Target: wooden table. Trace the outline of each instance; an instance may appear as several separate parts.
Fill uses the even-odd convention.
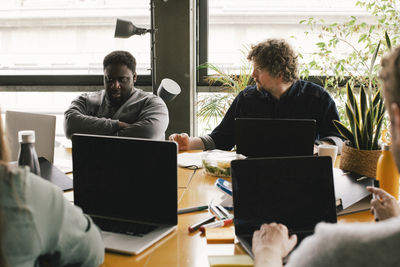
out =
[[[239,244],[207,244],[205,237],[198,232],[190,234],[187,227],[208,216],[208,210],[185,214],[178,215],[178,229],[142,253],[136,256],[119,255],[114,253],[106,253],[104,264],[101,266],[170,266],[208,266],[208,255],[228,255],[241,254],[245,253]],[[207,205],[214,199],[218,199],[224,194],[217,190],[214,185],[216,178],[205,174],[203,169],[194,171],[192,170],[179,168],[178,175],[178,208],[183,208],[200,205]],[[359,221],[373,221],[373,216],[368,212],[347,215],[339,217],[339,223]]]

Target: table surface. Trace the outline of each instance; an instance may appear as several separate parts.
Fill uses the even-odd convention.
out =
[[[207,244],[206,239],[199,231],[192,233],[188,233],[188,227],[193,224],[208,216],[208,210],[178,215],[178,229],[137,256],[122,255],[114,253],[107,252],[105,256],[105,263],[101,266],[209,266],[208,261],[208,256],[213,255],[233,255],[245,253],[241,247],[237,242],[230,244]],[[178,209],[194,206],[207,205],[212,201],[217,201],[224,194],[215,188],[216,177],[205,174],[203,169],[194,170],[178,168]],[[373,221],[373,216],[368,212],[357,213],[338,217],[339,223],[345,223],[359,221]],[[337,161],[334,166],[339,166]]]

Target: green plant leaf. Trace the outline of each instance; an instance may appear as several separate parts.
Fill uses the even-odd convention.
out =
[[[201,118],[201,119],[209,125],[210,121],[214,122],[215,124],[218,123],[218,120],[223,117],[227,110],[234,97],[234,95],[230,94],[225,94],[221,96],[216,94],[208,97],[206,97],[201,101],[198,103],[201,107],[197,113],[197,116]]]
[[[368,106],[367,105],[367,99],[365,91],[363,84],[360,89],[360,107],[361,121],[361,125],[363,125],[365,124],[366,116],[365,117]]]
[[[354,114],[354,119],[356,124],[359,125],[360,118],[359,114],[358,105],[356,98],[354,96],[352,85],[351,86],[348,82],[346,85],[348,100],[348,101],[350,105],[349,109],[350,108]]]
[[[335,120],[333,120],[334,125],[342,136],[348,140],[349,140],[352,145],[355,146],[356,146],[354,136],[351,132],[351,131],[348,130],[344,124],[339,121]]]
[[[361,149],[369,150],[372,148],[372,144],[373,142],[372,138],[373,134],[373,124],[372,120],[373,120],[372,116],[371,109],[368,109],[365,118],[365,124],[363,128],[363,148]]]
[[[383,101],[381,95],[381,90],[378,90],[374,96],[373,101],[373,103],[372,101],[374,107],[376,107],[378,104],[379,103],[382,101]]]
[[[369,71],[371,75],[373,68],[373,67],[375,63],[379,50],[381,42],[380,40],[374,52],[371,60],[370,71]]]
[[[383,100],[382,100],[379,105],[379,109],[377,110],[379,110],[378,115],[378,117],[384,116],[384,114],[386,109],[385,108],[385,104],[384,106]]]
[[[361,34],[358,40],[358,44],[359,43],[365,40],[368,36],[368,35],[364,33],[365,34]]]
[[[389,49],[390,51],[392,49],[391,42],[389,37],[387,31],[385,31],[385,38],[387,46]]]
[[[378,121],[376,125],[375,135],[373,139],[373,144],[372,149],[379,149],[378,145],[380,136],[381,134],[381,127],[384,120],[384,115],[380,116]]]
[[[356,127],[358,127],[358,123],[352,110],[348,103],[346,103],[345,109],[347,118],[348,118],[351,131],[355,136],[356,134]],[[355,137],[357,137],[356,135]]]

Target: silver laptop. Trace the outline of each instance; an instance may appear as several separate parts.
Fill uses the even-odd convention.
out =
[[[19,148],[18,135],[18,131],[23,130],[34,130],[36,139],[35,147],[38,157],[44,157],[53,164],[54,156],[55,137],[56,121],[56,116],[50,115],[31,113],[12,111],[6,111],[5,116],[5,129],[11,152],[11,160],[15,162],[18,158]]]
[[[103,240],[107,250],[131,254],[138,254],[174,230],[177,224],[177,145],[173,142],[121,137],[113,137],[77,134],[72,137],[74,204],[81,207],[84,212],[89,215],[102,231]]]

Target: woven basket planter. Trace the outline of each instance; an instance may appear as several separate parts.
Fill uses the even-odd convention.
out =
[[[376,172],[377,162],[381,154],[381,150],[359,150],[351,147],[344,143],[340,160],[340,169],[352,172],[365,176],[376,178]]]

